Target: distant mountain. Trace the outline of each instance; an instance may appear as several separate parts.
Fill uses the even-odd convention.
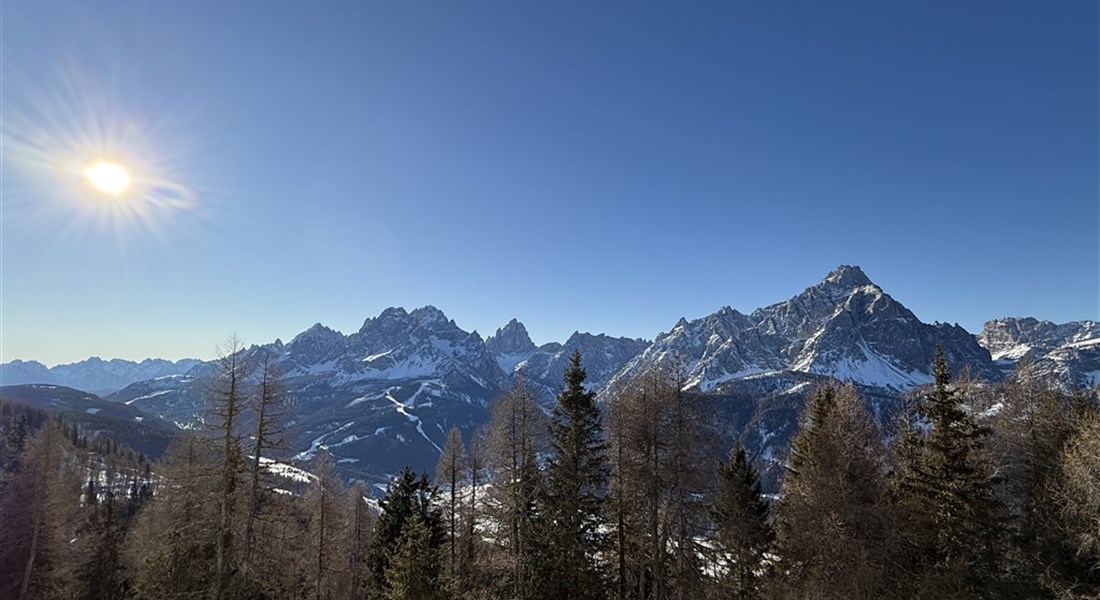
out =
[[[433,468],[449,427],[456,426],[467,436],[488,420],[488,403],[522,373],[549,406],[558,390],[571,353],[580,350],[591,389],[604,393],[612,386],[654,367],[680,368],[686,391],[704,397],[722,434],[739,440],[777,473],[807,393],[819,382],[832,378],[853,382],[879,417],[886,419],[906,392],[931,381],[932,354],[941,345],[953,370],[996,381],[1022,356],[1032,357],[1063,385],[1095,385],[1100,379],[1100,337],[1093,322],[1059,325],[1024,319],[1004,319],[988,324],[980,340],[957,325],[921,322],[911,311],[872,282],[858,266],[842,266],[796,296],[746,314],[728,307],[694,320],[681,319],[651,341],[577,332],[564,342],[535,346],[523,324],[514,318],[487,339],[465,331],[432,305],[416,309],[389,308],[366,320],[358,331],[346,335],[318,323],[285,343],[279,340],[243,350],[246,362],[254,367],[266,356],[283,372],[290,401],[291,455],[302,461],[327,450],[345,474],[380,484],[406,464],[427,472]],[[182,372],[166,373],[131,383],[106,398],[157,415],[182,427],[199,427],[208,409],[208,377],[216,371],[215,363],[199,363]],[[27,377],[56,376],[41,365],[16,361],[4,366],[4,373]]]
[[[601,334],[575,332],[562,344],[549,344],[540,348],[516,366],[516,372],[522,372],[527,379],[544,391],[544,400],[552,402],[562,387],[564,373],[574,352],[579,350],[587,376],[587,385],[589,389],[597,390],[605,386],[614,375],[649,345],[646,340],[614,337]]]
[[[347,474],[380,483],[407,463],[431,471],[449,428],[457,424],[467,435],[487,418],[488,401],[500,393],[508,378],[478,334],[465,332],[435,307],[427,306],[408,312],[401,308],[388,308],[376,317],[366,319],[360,330],[347,336],[318,323],[286,343],[278,341],[244,350],[246,362],[254,368],[267,355],[282,372],[291,401],[292,448],[299,459],[310,459],[319,451],[331,451],[339,467]],[[137,382],[111,395],[108,399],[142,407],[184,427],[196,426],[207,412],[207,377],[217,370],[212,363],[193,368],[187,375]]]
[[[195,359],[182,359],[176,362],[160,359],[146,359],[140,362],[119,359],[103,360],[97,356],[79,362],[54,366],[49,369],[39,362],[16,360],[0,365],[0,385],[14,385],[35,383],[59,385],[83,390],[101,395],[105,395],[121,389],[132,383],[159,377],[185,373],[202,361]]]
[[[1035,374],[1065,389],[1090,388],[1100,385],[1100,324],[1092,321],[1081,321],[1058,324],[1029,318],[1003,318],[987,322],[978,337],[979,342],[988,349],[996,363],[1007,373],[1015,369],[1018,364],[1029,363]]]
[[[485,345],[503,371],[507,373],[513,373],[518,365],[526,360],[539,350],[531,340],[524,325],[513,318],[503,327],[497,329],[495,334],[486,339]],[[552,344],[553,347],[560,348],[560,344]]]
[[[922,323],[914,314],[870,281],[859,267],[841,266],[819,283],[788,300],[765,307],[746,315],[728,307],[692,322],[682,318],[669,332],[660,334],[650,346],[616,375],[616,379],[628,378],[655,366],[669,368],[683,364],[686,388],[708,393],[721,393],[723,387],[742,379],[787,378],[791,372],[835,377],[868,387],[901,392],[931,381],[932,355],[937,344],[942,347],[952,368],[967,368],[976,375],[995,380],[1001,377],[990,356],[967,331],[958,326]]]
[[[45,384],[0,386],[0,399],[23,404],[63,416],[68,422],[76,424],[83,434],[90,435],[99,434],[154,459],[159,458],[178,433],[178,429],[157,417],[128,405],[110,402],[86,392],[67,387]]]
[[[605,385],[614,374],[649,345],[646,340],[614,337],[601,334],[574,332],[565,343],[549,343],[537,348],[531,341],[523,324],[513,319],[487,339],[485,344],[501,368],[510,375],[523,374],[527,381],[543,392],[543,401],[551,402],[560,388],[564,372],[573,353],[578,350],[582,353],[589,389],[598,389]]]

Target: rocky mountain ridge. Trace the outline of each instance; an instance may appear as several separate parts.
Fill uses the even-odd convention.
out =
[[[788,300],[765,307],[746,315],[728,307],[692,322],[682,318],[669,332],[660,334],[654,342],[615,376],[616,380],[627,379],[655,365],[670,369],[682,364],[685,386],[706,393],[719,391],[722,386],[739,379],[781,376],[789,372],[825,375],[867,386],[902,392],[931,381],[931,356],[938,343],[955,369],[965,368],[986,379],[999,380],[1003,374],[996,369],[988,352],[963,328],[940,323],[926,324],[868,279],[859,267],[841,266],[819,283]]]
[[[1043,373],[1064,385],[1095,385],[1100,378],[1100,337],[1092,322],[1058,325],[1023,319],[991,321],[978,338],[956,325],[921,322],[913,313],[871,281],[859,267],[841,266],[796,296],[745,314],[728,307],[694,320],[681,319],[652,341],[576,332],[564,342],[535,346],[522,323],[514,318],[485,340],[475,332],[465,332],[436,307],[390,308],[365,321],[359,331],[346,335],[318,323],[285,343],[280,340],[244,350],[247,362],[256,366],[265,355],[283,372],[289,396],[293,454],[304,460],[328,450],[346,474],[380,483],[406,463],[430,471],[450,426],[457,426],[468,436],[488,419],[488,403],[520,375],[534,387],[548,407],[558,389],[567,360],[575,349],[581,352],[592,389],[601,391],[654,367],[680,370],[686,390],[707,396],[718,408],[720,426],[762,456],[779,456],[797,421],[797,410],[807,390],[827,377],[853,381],[880,413],[907,391],[931,380],[930,365],[935,345],[942,346],[953,369],[997,381],[1023,356],[1045,366]],[[216,367],[211,363],[200,363],[183,373],[170,373],[132,383],[107,398],[160,416],[182,427],[199,427],[206,409],[206,380]]]
[[[1092,321],[1078,321],[1061,324],[1026,317],[996,319],[986,323],[978,337],[979,342],[990,351],[997,365],[1006,372],[1026,365],[1034,375],[1057,384],[1066,389],[1091,388],[1100,385],[1100,323]]]

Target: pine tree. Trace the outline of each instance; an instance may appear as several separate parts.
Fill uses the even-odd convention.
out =
[[[547,461],[545,484],[538,517],[539,567],[534,583],[537,598],[599,598],[604,596],[604,583],[602,569],[598,556],[605,550],[603,504],[608,485],[609,469],[606,455],[608,446],[603,436],[600,411],[595,403],[595,393],[585,389],[586,371],[582,368],[580,351],[575,351],[565,372],[565,388],[559,395],[550,422],[549,433],[551,456]]]
[[[432,532],[419,514],[413,513],[406,522],[397,541],[396,548],[385,569],[384,575],[386,600],[434,600],[444,597],[439,585],[440,562],[438,545],[433,545]]]
[[[774,533],[769,514],[769,505],[763,496],[758,473],[748,461],[743,447],[738,443],[731,452],[728,461],[719,464],[717,471],[717,491],[712,513],[715,530],[715,541],[722,563],[719,567],[719,589],[722,597],[747,599],[762,597],[760,576],[765,570],[765,555],[769,550],[774,539]]]
[[[793,443],[776,515],[776,551],[779,561],[772,588],[778,597],[847,598],[881,598],[890,594],[890,567],[894,542],[892,516],[885,476],[884,449],[878,430],[853,388],[826,385],[818,389],[804,413],[803,421]]]
[[[904,528],[912,552],[909,577],[919,597],[953,598],[976,597],[992,593],[998,578],[998,556],[1004,542],[1000,525],[1001,507],[993,495],[994,481],[980,459],[988,429],[979,426],[965,408],[963,400],[951,384],[950,372],[942,351],[937,347],[934,359],[934,387],[922,404],[923,415],[932,428],[923,438],[913,434],[907,442],[908,464],[899,465],[900,502],[908,519]]]
[[[389,592],[386,575],[392,561],[397,554],[405,530],[416,519],[429,531],[427,547],[437,551],[442,545],[445,537],[440,511],[433,506],[438,491],[429,483],[426,475],[417,476],[409,467],[405,467],[395,480],[390,484],[384,497],[380,502],[381,509],[369,558],[371,577],[371,592],[373,597],[385,597]]]

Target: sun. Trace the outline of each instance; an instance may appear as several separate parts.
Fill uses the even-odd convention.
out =
[[[93,164],[84,170],[84,175],[92,186],[99,191],[111,195],[118,195],[123,193],[131,186],[132,178],[129,172],[121,166],[110,162],[102,161]]]

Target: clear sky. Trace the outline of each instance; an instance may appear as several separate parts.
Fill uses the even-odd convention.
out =
[[[726,305],[745,311],[790,297],[843,263],[856,265],[924,320],[957,322],[975,332],[991,317],[1030,315],[1056,321],[1098,319],[1098,23],[1096,2],[769,2],[384,1],[300,2],[2,0],[2,360],[35,359],[51,364],[88,357],[209,357],[231,331],[250,343],[285,340],[318,321],[349,334],[387,306],[437,305],[463,328],[488,334],[514,316],[525,323],[536,342],[561,341],[575,330],[651,338],[683,316],[694,319]],[[96,160],[111,160],[130,170],[135,185],[118,197],[92,191],[81,171]]]

